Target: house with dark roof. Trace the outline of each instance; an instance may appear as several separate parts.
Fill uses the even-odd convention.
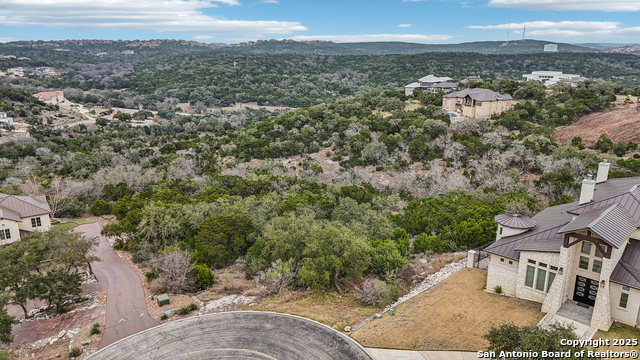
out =
[[[498,225],[496,241],[485,249],[490,255],[486,288],[490,290],[500,286],[503,292],[520,298],[542,303],[542,311],[550,314],[569,313],[568,309],[580,307],[583,316],[579,322],[596,329],[608,330],[614,320],[634,326],[640,324],[640,177],[608,179],[609,164],[605,159],[599,166],[595,181],[590,175],[583,182],[579,201],[550,207],[530,218],[517,214],[505,214],[494,217]]]
[[[16,241],[20,240],[21,236],[27,234],[37,231],[46,231],[51,228],[50,219],[51,210],[46,200],[45,196],[21,196],[2,194],[0,192],[0,246],[10,244]]]
[[[421,78],[416,82],[409,84],[404,87],[406,96],[412,96],[414,91],[418,89],[423,91],[428,92],[436,93],[440,91],[444,91],[446,92],[456,88],[458,84],[454,82],[449,82],[453,79],[449,77],[439,77],[432,75],[428,75]],[[439,84],[447,84],[445,85],[435,86]]]
[[[478,88],[474,88],[450,93],[443,96],[443,101],[442,110],[448,113],[455,113],[459,116],[478,119],[490,118],[493,114],[497,114],[508,110],[512,107],[513,99],[509,94],[505,95],[486,89]]]

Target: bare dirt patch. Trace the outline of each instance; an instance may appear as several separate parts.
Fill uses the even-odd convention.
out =
[[[473,269],[463,269],[432,288],[397,307],[394,316],[386,314],[380,319],[374,320],[350,335],[366,347],[372,347],[413,350],[448,350],[477,351],[486,349],[489,343],[481,337],[491,328],[491,326],[510,321],[520,326],[537,324],[544,314],[540,312],[541,304],[485,292],[486,272]]]
[[[304,291],[297,292],[288,292],[265,298],[255,304],[244,305],[240,307],[243,310],[268,311],[291,314],[311,319],[320,322],[340,331],[344,331],[346,326],[352,326],[362,320],[382,310],[382,306],[369,306],[363,305],[357,300],[352,292],[337,293],[333,292],[315,293]]]
[[[32,359],[38,360],[61,359],[69,359],[69,353],[71,348],[76,347],[82,349],[82,355],[75,358],[79,360],[85,358],[97,351],[98,345],[102,337],[103,325],[99,328],[102,333],[91,335],[90,331],[91,327],[87,327],[82,329],[75,329],[80,331],[71,337],[65,333],[58,333],[62,336],[55,336],[45,344],[39,343],[28,344],[15,347],[9,349],[10,356],[9,359],[21,360]],[[83,346],[83,342],[87,343],[88,340],[92,340],[90,344]]]
[[[631,105],[619,105],[614,108],[601,112],[593,113],[585,116],[568,126],[558,127],[556,131],[552,136],[552,139],[563,144],[569,141],[576,136],[582,137],[584,145],[591,146],[597,141],[601,134],[606,133],[611,140],[615,143],[632,141],[637,143],[640,142],[640,112],[635,104]]]

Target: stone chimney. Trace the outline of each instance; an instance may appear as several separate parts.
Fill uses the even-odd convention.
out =
[[[595,189],[596,181],[592,179],[592,174],[588,174],[586,178],[582,182],[582,186],[580,196],[579,205],[582,205],[591,202],[593,199]]]
[[[607,160],[608,159],[604,159],[600,164],[599,162],[599,166],[596,179],[596,183],[601,183],[607,181],[609,172],[610,164]]]

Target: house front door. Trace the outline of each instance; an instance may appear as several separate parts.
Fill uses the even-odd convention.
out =
[[[573,300],[582,303],[592,306],[594,306],[596,300],[598,288],[598,281],[594,280],[578,275],[576,278],[576,284],[575,286]]]

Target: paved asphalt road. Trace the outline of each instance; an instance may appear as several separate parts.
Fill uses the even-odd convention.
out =
[[[94,254],[103,260],[92,264],[94,272],[98,281],[107,283],[107,299],[104,334],[99,345],[100,349],[128,336],[161,324],[148,314],[142,284],[138,275],[123,262],[104,237],[100,235],[101,228],[98,222],[76,226],[75,230],[83,233],[87,236],[98,236],[100,240],[99,247]]]
[[[160,359],[183,360],[201,360],[216,359],[253,360],[371,360],[370,356],[363,347],[347,336],[327,326],[308,319],[286,314],[252,311],[216,313],[191,317],[170,322],[129,337],[90,356],[87,360],[125,360],[129,359],[142,360]]]

